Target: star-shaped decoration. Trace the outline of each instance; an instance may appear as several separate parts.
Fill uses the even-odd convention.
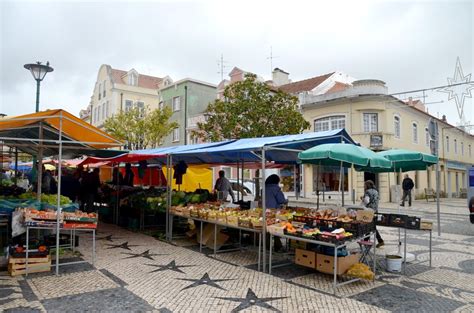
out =
[[[153,257],[153,256],[168,255],[166,254],[160,254],[150,253],[150,250],[147,250],[141,253],[130,253],[122,252],[122,254],[126,254],[131,256],[125,258],[123,259],[137,258],[141,257],[146,258],[150,260],[154,260]]]
[[[104,237],[98,238],[96,239],[99,240],[103,240],[111,242],[113,242],[113,239],[112,240],[113,235],[109,235]],[[115,239],[121,239],[119,238],[113,238]]]
[[[125,242],[121,244],[105,244],[110,247],[105,249],[115,249],[119,248],[129,250],[131,251],[130,247],[134,247],[139,245],[129,245],[128,242]]]
[[[284,299],[288,297],[274,297],[258,298],[253,291],[249,287],[245,298],[240,298],[220,297],[216,297],[217,299],[228,300],[228,301],[241,302],[239,306],[233,309],[231,312],[238,312],[242,310],[246,309],[252,306],[258,306],[270,310],[277,312],[282,312],[275,308],[266,302],[277,300]]]
[[[214,287],[222,290],[226,290],[216,283],[222,282],[225,281],[235,280],[233,279],[211,279],[208,273],[207,272],[199,279],[178,279],[181,280],[193,282],[191,285],[189,285],[182,289],[183,290],[195,287],[202,285],[206,285]]]
[[[150,272],[151,273],[156,272],[169,270],[185,274],[180,268],[188,267],[192,267],[196,265],[176,265],[175,259],[169,263],[165,265],[147,264],[144,265],[155,267],[159,267],[158,268]]]
[[[463,113],[465,98],[471,98],[472,96],[471,92],[474,90],[474,82],[471,82],[471,74],[464,76],[459,57],[458,56],[456,63],[455,70],[453,78],[448,78],[448,86],[437,90],[440,92],[448,93],[448,100],[454,99],[455,101],[460,119],[463,119]]]

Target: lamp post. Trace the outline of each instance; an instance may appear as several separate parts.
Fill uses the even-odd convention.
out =
[[[37,61],[39,62],[24,65],[24,68],[30,71],[37,83],[36,98],[36,112],[39,112],[39,104],[40,84],[41,82],[44,78],[48,72],[52,72],[54,70],[53,68],[49,66],[49,61],[44,65],[40,63],[42,62]]]

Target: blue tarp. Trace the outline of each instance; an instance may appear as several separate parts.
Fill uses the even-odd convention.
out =
[[[217,145],[191,149],[178,150],[167,152],[173,156],[173,162],[182,160],[188,163],[198,163],[211,164],[234,163],[237,161],[252,162],[256,162],[261,161],[261,152],[265,148],[265,156],[267,161],[272,161],[278,163],[297,163],[297,157],[298,151],[288,151],[277,150],[278,148],[287,149],[292,149],[302,151],[320,144],[331,143],[340,143],[342,142],[355,144],[354,140],[350,137],[344,129],[338,129],[329,131],[305,133],[301,134],[255,138],[249,138],[232,141]],[[184,148],[187,146],[180,146]]]

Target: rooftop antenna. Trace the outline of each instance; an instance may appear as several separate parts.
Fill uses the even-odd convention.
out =
[[[271,69],[270,70],[270,74],[272,74],[273,70],[273,59],[278,58],[279,58],[279,56],[275,56],[273,55],[272,46],[270,46],[270,56],[265,59],[269,60],[268,59],[270,60],[270,65]]]
[[[224,60],[223,54],[221,54],[221,56],[219,60],[217,62],[218,67],[219,71],[216,73],[220,74],[221,77],[221,81],[224,80],[225,69],[228,67],[224,64],[228,63],[228,62]]]

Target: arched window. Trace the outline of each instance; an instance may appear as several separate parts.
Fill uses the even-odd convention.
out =
[[[400,121],[400,117],[398,116],[394,116],[394,135],[396,138],[400,138],[401,126]]]
[[[425,144],[428,148],[430,145],[430,141],[431,137],[429,133],[429,130],[426,126],[425,131]]]
[[[138,78],[136,73],[133,72],[128,75],[129,85],[136,86],[138,83]]]
[[[343,115],[333,115],[335,116],[330,116],[322,118],[316,119],[314,121],[314,131],[317,132],[330,130],[337,129],[345,128],[345,116]]]
[[[454,139],[454,153],[457,154],[457,139]]]

